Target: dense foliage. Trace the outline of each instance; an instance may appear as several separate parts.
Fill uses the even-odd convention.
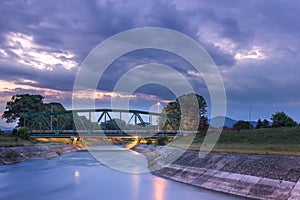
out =
[[[147,145],[152,145],[152,141],[151,138],[148,138],[146,142]]]
[[[17,131],[17,137],[18,137],[24,140],[28,140],[30,137],[30,133],[28,129],[29,128],[23,127],[19,127]]]
[[[52,112],[63,111],[65,110],[63,106],[59,103],[44,103],[43,101],[44,97],[40,95],[23,94],[20,94],[12,96],[11,100],[7,102],[6,106],[6,110],[4,112],[2,116],[2,118],[6,119],[6,122],[9,123],[18,122],[18,127],[24,126],[24,114],[29,113],[48,112]]]
[[[11,123],[15,122],[19,120],[18,125],[23,127],[24,123],[24,114],[30,112],[41,112],[43,109],[43,101],[44,97],[40,95],[20,94],[22,95],[16,95],[12,96],[11,100],[6,104],[6,112],[5,110],[1,118],[5,118],[7,123]]]
[[[272,126],[273,127],[290,127],[297,126],[297,122],[296,122],[290,117],[285,113],[283,112],[277,112],[273,114],[272,115],[271,120],[273,121]]]
[[[185,94],[177,98],[175,102],[171,102],[163,109],[163,113],[168,114],[176,114],[181,115],[181,124],[179,120],[180,119],[172,119],[173,124],[175,124],[177,128],[178,127],[180,123],[182,131],[183,130],[203,130],[207,128],[208,126],[208,121],[206,115],[205,117],[207,104],[206,103],[205,98],[197,94],[192,93],[188,94]],[[167,128],[170,129],[170,127]]]
[[[249,123],[251,122],[240,120],[235,124],[234,124],[233,128],[238,131],[243,130],[249,129],[252,128],[252,124]]]
[[[270,124],[268,120],[266,119],[265,118],[262,122],[261,119],[258,119],[256,127],[256,129],[263,128],[269,128],[270,126]]]

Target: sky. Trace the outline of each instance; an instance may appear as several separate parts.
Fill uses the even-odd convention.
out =
[[[72,95],[75,78],[84,60],[96,46],[110,37],[121,32],[135,28],[152,27],[166,28],[180,32],[190,37],[199,43],[212,58],[219,70],[225,87],[227,102],[227,116],[236,119],[249,120],[250,115],[252,120],[263,119],[270,119],[271,115],[277,111],[284,111],[296,121],[300,122],[300,71],[300,20],[300,1],[280,0],[212,0],[208,1],[200,0],[155,0],[151,1],[131,0],[124,1],[116,0],[112,1],[98,0],[67,0],[63,1],[55,0],[0,0],[0,115],[4,112],[6,104],[13,95],[26,93],[43,95],[46,102],[60,102],[68,109],[72,109]],[[208,105],[208,116],[210,112],[209,93],[201,75],[187,61],[172,53],[154,49],[142,49],[121,56],[112,63],[100,79],[95,96],[98,108],[108,107],[111,98],[123,98],[125,94],[112,93],[113,88],[124,73],[136,66],[149,63],[159,63],[170,66],[182,74],[192,85],[195,91],[206,98]],[[143,85],[132,94],[131,108],[147,110],[153,109],[159,100],[162,107],[177,97],[163,85]],[[157,74],[163,79],[170,80],[168,74]],[[8,126],[4,122],[0,120],[0,125]]]

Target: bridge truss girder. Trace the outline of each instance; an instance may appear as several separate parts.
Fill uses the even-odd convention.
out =
[[[113,135],[140,134],[151,135],[159,133],[166,133],[170,132],[177,133],[179,128],[181,118],[180,115],[173,114],[169,115],[161,113],[150,112],[135,110],[107,109],[94,109],[96,110],[87,109],[85,110],[73,110],[57,112],[43,113],[27,113],[24,117],[24,126],[28,128],[32,135],[43,135],[47,134],[59,136],[64,134],[77,135],[94,135],[109,134]],[[124,123],[122,118],[122,114],[126,114],[130,116],[128,121]],[[155,116],[157,119],[157,126],[153,125]],[[114,118],[113,115],[115,115],[118,114],[120,118]],[[178,123],[174,123],[175,120]],[[146,117],[148,120],[145,119],[145,115]]]

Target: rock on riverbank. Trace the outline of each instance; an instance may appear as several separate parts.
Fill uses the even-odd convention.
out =
[[[158,170],[153,171],[154,174],[177,181],[204,188],[227,193],[257,199],[300,199],[300,157],[288,156],[256,155],[217,153],[209,153],[205,158],[199,158],[198,152],[194,151],[186,151],[178,160]],[[134,150],[143,154],[150,160],[150,164],[158,160],[161,156],[166,157],[166,155],[160,155],[159,151],[154,150],[157,148],[160,149],[163,147],[156,147],[145,145],[140,145],[134,148]]]
[[[48,159],[64,154],[77,151],[79,150],[76,146],[70,145],[51,145],[49,146],[32,146],[10,147],[4,147],[0,148],[0,165],[3,164],[8,164],[20,162],[25,161],[43,159]]]

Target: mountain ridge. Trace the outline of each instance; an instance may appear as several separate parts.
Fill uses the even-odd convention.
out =
[[[216,123],[217,124],[221,124],[221,120],[224,120],[224,124],[223,127],[232,128],[233,128],[234,124],[238,122],[240,120],[236,120],[226,116],[217,116],[213,118],[213,119]],[[256,121],[252,121],[250,122],[254,128],[255,126],[256,128],[257,123]],[[208,119],[208,120],[209,125],[212,119],[210,119]],[[222,128],[220,127],[215,127],[218,128]]]
[[[14,127],[10,127],[0,126],[0,130],[3,131],[11,131],[15,128]]]

